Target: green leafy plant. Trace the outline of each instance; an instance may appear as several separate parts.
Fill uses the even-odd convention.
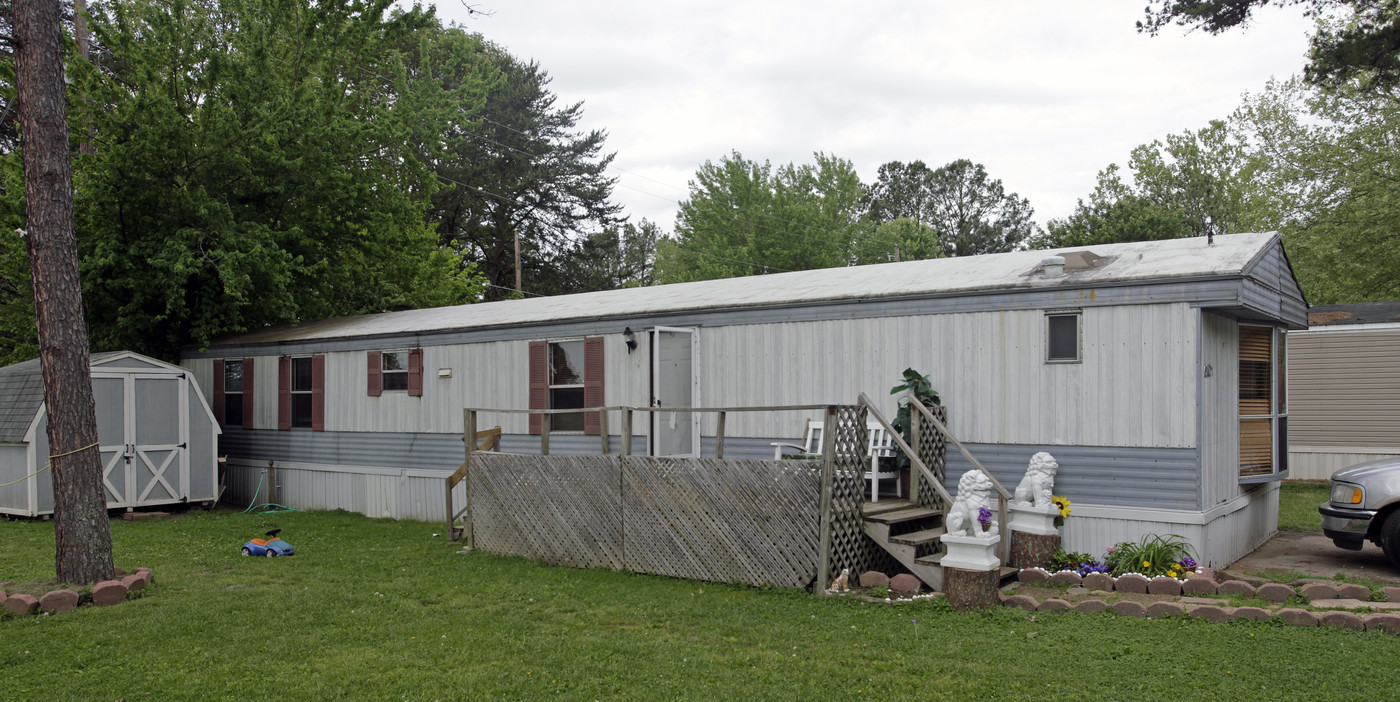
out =
[[[889,591],[887,587],[883,586],[877,586],[869,589],[866,594],[870,597],[880,599],[889,598]]]
[[[891,389],[890,394],[895,395],[907,392],[926,406],[941,406],[941,400],[938,392],[934,390],[928,377],[908,367],[903,374],[903,382]],[[913,447],[912,423],[912,408],[907,400],[902,399],[892,424],[907,444]],[[910,464],[908,457],[900,449],[897,453],[897,461],[899,468],[903,469]]]
[[[1179,577],[1195,569],[1196,565],[1192,546],[1178,535],[1162,535],[1147,534],[1136,542],[1122,542],[1110,548],[1106,558],[1106,564],[1114,576],[1135,572],[1150,576],[1165,575]]]

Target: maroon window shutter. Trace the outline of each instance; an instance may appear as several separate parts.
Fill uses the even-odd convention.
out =
[[[604,337],[589,337],[584,340],[584,403],[586,407],[604,407]],[[601,430],[600,412],[590,412],[585,414],[584,429],[586,435],[599,435]]]
[[[312,431],[325,431],[325,355],[312,356]]]
[[[283,355],[278,358],[278,430],[286,431],[291,429],[291,357]]]
[[[213,363],[213,373],[212,408],[214,416],[219,426],[223,428],[225,417],[225,373],[224,360],[216,359]]]
[[[420,397],[423,395],[423,351],[420,347],[409,352],[409,366],[407,380],[407,387],[408,395]]]
[[[242,362],[243,376],[243,409],[242,428],[251,430],[255,428],[254,421],[255,408],[254,395],[254,358],[244,358]]]
[[[368,396],[377,397],[382,396],[382,353],[379,351],[367,351],[368,377]]]
[[[529,409],[549,409],[548,382],[548,365],[547,361],[548,343],[544,341],[531,341],[528,348],[529,368]],[[529,433],[533,435],[540,435],[542,427],[542,415],[532,413],[529,417]]]

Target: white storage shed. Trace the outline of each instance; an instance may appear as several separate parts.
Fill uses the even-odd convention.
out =
[[[200,389],[186,369],[134,353],[122,351],[92,354],[90,362],[108,509],[190,502],[213,502],[217,497],[218,482],[217,443],[220,430]],[[49,453],[43,381],[38,359],[0,368],[0,486],[0,514],[34,517],[53,513],[54,504],[52,474],[46,469]]]

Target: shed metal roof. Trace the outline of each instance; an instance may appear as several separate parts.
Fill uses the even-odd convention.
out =
[[[1239,275],[1279,237],[1276,232],[1218,235],[1210,245],[1205,237],[1028,251],[826,269],[444,307],[328,319],[266,329],[216,340],[214,346],[258,344],[423,333],[611,317],[639,316],[699,310],[726,309],[909,296],[952,295],[977,292],[1092,287],[1124,283],[1192,279]],[[1103,258],[1088,268],[1066,268],[1064,276],[1050,277],[1037,273],[1045,257],[1087,250]]]
[[[44,388],[39,358],[0,368],[0,443],[21,443],[31,423],[44,400]],[[90,365],[118,355],[125,352],[104,352],[91,354]]]

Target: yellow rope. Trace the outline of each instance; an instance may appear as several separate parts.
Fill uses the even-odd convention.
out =
[[[11,482],[0,484],[0,488],[11,486],[32,478],[45,471],[50,469],[52,465],[52,459],[66,456],[81,452],[98,446],[100,444],[95,443],[70,451],[62,453],[50,455],[50,460],[41,468],[17,480]]]

